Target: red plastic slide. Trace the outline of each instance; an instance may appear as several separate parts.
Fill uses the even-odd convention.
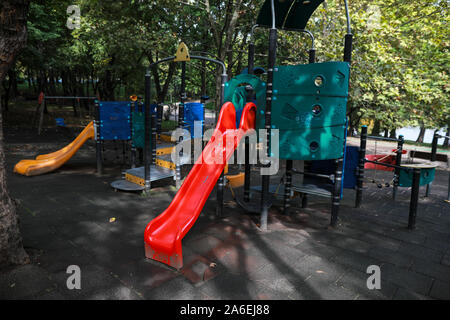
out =
[[[182,268],[183,262],[181,241],[196,221],[204,205],[222,172],[227,162],[247,130],[255,128],[256,106],[252,103],[247,103],[243,110],[240,123],[239,129],[236,129],[236,113],[232,102],[227,102],[222,107],[214,134],[206,146],[171,203],[165,211],[150,222],[146,227],[144,236],[146,257],[169,265],[177,269]],[[234,148],[226,148],[226,138],[234,134]],[[223,152],[223,161],[214,161],[221,156],[216,154],[216,149]],[[223,143],[217,143],[214,139],[222,139]]]

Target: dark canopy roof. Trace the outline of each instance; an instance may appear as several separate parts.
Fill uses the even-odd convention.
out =
[[[304,29],[308,21],[313,13],[324,0],[274,0],[275,9],[276,25],[277,28],[286,29]],[[272,26],[271,8],[271,0],[266,0],[263,5],[260,11],[256,22],[258,25],[270,27]]]

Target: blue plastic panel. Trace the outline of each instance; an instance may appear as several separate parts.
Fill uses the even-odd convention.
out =
[[[184,111],[186,127],[185,128],[190,131],[191,137],[194,138],[201,138],[203,134],[204,126],[204,105],[201,103],[185,103],[184,106]],[[201,136],[196,136],[194,130],[195,121],[201,121]]]
[[[101,140],[131,140],[131,129],[130,118],[131,104],[127,102],[101,101],[99,102],[100,126],[100,136],[99,134]]]

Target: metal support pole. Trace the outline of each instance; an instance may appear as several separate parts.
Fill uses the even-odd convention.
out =
[[[253,42],[252,41],[249,45],[248,60],[248,74],[254,74],[254,62],[255,46]]]
[[[160,103],[158,103],[157,108],[157,126],[156,124],[157,130],[157,134],[161,134],[162,128],[162,123],[163,109],[163,105]]]
[[[157,144],[156,146],[157,137],[156,118],[156,114],[154,114],[150,109],[151,115],[151,124],[152,140],[151,144],[152,148],[152,157],[151,162],[154,166],[156,163],[156,156]]]
[[[437,133],[437,129],[434,133],[432,143],[431,155],[430,160],[432,162],[436,161],[437,148],[439,136]],[[430,182],[430,183],[426,185],[426,188],[425,197],[428,197],[431,189],[432,182]]]
[[[244,201],[249,203],[250,199],[250,191],[251,177],[250,154],[250,149],[249,137],[245,137],[245,162],[244,166],[245,170],[244,185]],[[248,62],[248,74],[253,74],[254,68],[254,56],[255,48],[254,43],[250,43],[249,47]]]
[[[223,170],[219,178],[217,186],[217,197],[216,216],[218,217],[222,216],[223,212],[224,190],[225,180],[224,173]],[[225,84],[227,81],[228,77],[226,73],[225,74],[226,70],[223,70],[223,72],[221,76],[221,94],[219,104],[221,108],[225,100],[224,99]],[[223,141],[223,146],[225,146],[226,142],[227,141]],[[227,159],[223,159],[224,162]]]
[[[285,215],[289,215],[291,193],[292,181],[292,176],[293,160],[286,160],[286,170],[285,175],[286,179],[285,184],[284,201],[283,210],[284,208],[284,213]]]
[[[437,148],[439,136],[436,129],[436,131],[434,133],[432,143],[431,156],[430,160],[433,162],[434,161],[436,161]]]
[[[347,24],[347,32],[345,36],[344,53],[344,59],[342,59],[346,62],[351,63],[352,57],[352,47],[353,37],[351,27],[351,22],[349,9],[347,0],[344,0],[346,16]]]
[[[400,135],[398,140],[396,156],[396,166],[401,166],[402,157],[402,153],[403,149],[404,139],[403,135]],[[395,167],[394,172],[394,176],[393,195],[393,199],[395,202],[399,181],[399,169]]]
[[[178,126],[180,129],[184,129],[184,116],[185,118],[184,109],[184,105],[186,101],[187,97],[185,90],[186,82],[186,62],[182,62],[181,86],[180,94],[180,98],[181,104],[180,102],[179,109]],[[180,142],[181,142],[183,138],[181,136],[180,138]]]
[[[151,142],[150,138],[151,130],[151,110],[150,106],[151,100],[151,78],[150,71],[148,68],[145,77],[145,86],[144,109],[144,129],[145,127],[144,134],[144,151],[143,149],[144,155],[144,171],[145,189],[146,191],[150,190],[151,186],[150,167],[152,161],[151,150]]]
[[[309,52],[309,61],[310,65],[311,63],[315,63],[316,54],[316,50],[314,49],[310,49]]]
[[[351,63],[352,55],[352,45],[353,35],[351,34],[346,34],[345,36],[344,55],[344,61],[347,62]]]
[[[266,101],[265,119],[266,141],[266,152],[269,153],[270,142],[271,134],[271,109],[272,105],[274,69],[276,60],[277,31],[277,30],[273,22],[272,30],[270,28],[269,39],[269,64],[267,80]],[[267,230],[267,222],[269,207],[269,192],[270,176],[265,174],[262,178],[261,208],[260,227],[263,231]],[[274,15],[274,11],[272,9],[272,16],[273,20],[275,19]],[[273,0],[272,3],[273,6]]]
[[[185,119],[185,112],[184,105],[186,101],[187,97],[185,90],[186,82],[186,62],[182,62],[181,86],[180,91],[180,100],[178,116],[178,128],[183,130],[185,126],[184,117]],[[175,179],[176,177],[176,185],[177,191],[181,186],[181,165],[179,161],[177,161],[176,166]],[[180,135],[178,143],[181,144],[183,140],[183,136]],[[183,153],[181,150],[178,157],[181,159],[183,155]]]
[[[357,171],[357,179],[356,194],[355,207],[358,208],[361,206],[363,188],[364,178],[364,170],[366,150],[367,138],[367,126],[362,126],[361,131],[360,145],[359,156],[359,162]]]
[[[249,203],[250,199],[250,183],[251,177],[250,156],[250,152],[249,147],[250,149],[249,137],[245,137],[245,163],[244,192],[244,201]]]
[[[343,158],[340,158],[335,160],[336,167],[335,178],[332,195],[332,196],[331,219],[330,224],[332,227],[336,226],[338,219],[338,211],[339,213],[340,203],[342,182],[343,162]]]
[[[307,208],[308,204],[308,195],[305,193],[303,193],[302,196],[301,207],[303,208]]]
[[[99,102],[95,99],[95,103],[96,113],[95,111],[96,118],[94,123],[95,127],[96,135],[95,137],[96,141],[96,156],[97,168],[97,172],[100,176],[103,172],[102,153],[101,127],[100,112],[100,107]]]
[[[43,122],[44,112],[46,108],[46,102],[45,97],[42,103],[41,102],[41,107],[39,116],[38,131],[38,135],[40,135],[42,130],[43,124]]]
[[[447,202],[450,202],[450,171],[449,169],[448,182],[448,189]],[[448,159],[448,164],[450,161],[450,159]],[[447,166],[450,167],[450,165]]]
[[[130,127],[131,135],[130,133],[131,138],[131,142],[130,140],[131,146],[131,152],[130,156],[131,168],[135,168],[136,166],[136,148],[134,145],[133,141],[134,133],[133,122],[133,118],[134,112],[137,112],[137,108],[138,102],[136,102],[130,104],[130,108],[131,122]]]
[[[217,185],[217,198],[216,215],[217,217],[221,217],[223,213],[224,192],[224,173],[222,172],[219,178]]]
[[[409,214],[408,229],[414,229],[415,227],[416,218],[418,203],[419,196],[419,192],[420,184],[419,186],[421,171],[419,168],[414,168],[413,171],[413,178],[411,194],[410,207]]]
[[[136,147],[135,148],[132,144],[131,151],[131,168],[135,168],[136,166],[136,156],[137,152]]]

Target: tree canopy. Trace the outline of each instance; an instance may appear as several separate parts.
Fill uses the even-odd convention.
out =
[[[260,0],[197,1],[103,0],[36,0],[31,3],[28,21],[29,42],[27,47],[18,58],[15,69],[17,76],[28,80],[35,94],[41,91],[52,94],[61,89],[63,94],[98,95],[104,100],[124,99],[132,93],[142,94],[145,69],[152,61],[174,54],[179,43],[184,40],[192,53],[216,58],[224,61],[230,78],[247,67],[247,50],[252,26],[264,1]],[[391,130],[410,125],[434,128],[449,126],[449,29],[448,0],[403,1],[399,0],[356,0],[350,2],[354,47],[351,78],[351,88],[348,112],[352,127],[357,128],[363,121],[374,121],[380,130]],[[346,25],[344,1],[326,0],[314,13],[306,27],[316,37],[317,61],[343,60],[343,39],[346,32]],[[187,64],[187,91],[192,98],[204,95],[217,96],[219,86],[217,66],[208,63],[196,61]],[[277,64],[291,64],[306,63],[311,40],[302,33],[279,31]],[[164,101],[177,96],[180,82],[178,65],[166,64],[153,72],[155,100]],[[255,33],[256,55],[255,65],[267,68],[268,32],[258,29]],[[79,6],[81,14],[80,28],[70,29],[66,26],[68,17],[67,8],[70,4]]]

